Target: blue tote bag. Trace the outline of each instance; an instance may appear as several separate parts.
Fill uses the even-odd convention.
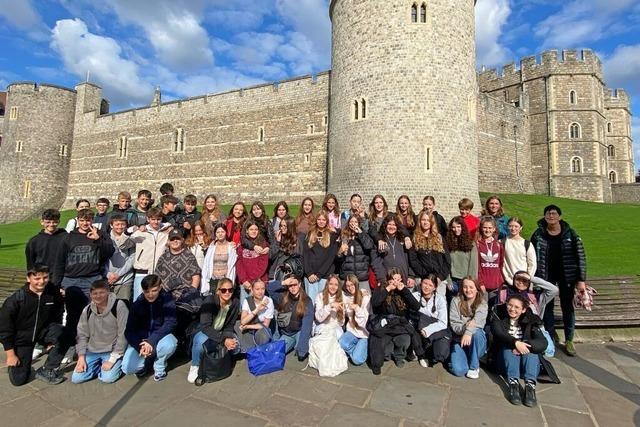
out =
[[[286,344],[284,340],[277,340],[264,344],[255,346],[247,351],[247,363],[250,373],[256,376],[264,375],[285,369],[284,368],[286,357]]]

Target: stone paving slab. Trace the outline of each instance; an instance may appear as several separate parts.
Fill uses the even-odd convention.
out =
[[[159,384],[150,377],[140,380],[131,375],[115,383],[108,385],[93,381],[80,385],[71,384],[69,380],[58,386],[51,386],[35,380],[20,388],[9,385],[6,369],[0,369],[0,426],[132,426],[151,425],[155,427],[189,425],[200,423],[232,427],[253,426],[335,425],[376,427],[381,426],[483,426],[504,425],[507,420],[517,420],[518,427],[535,426],[615,426],[640,425],[640,343],[578,345],[579,357],[571,358],[559,353],[552,361],[563,382],[559,385],[538,384],[538,408],[510,405],[505,396],[506,385],[502,377],[482,371],[479,380],[452,377],[441,365],[426,369],[413,362],[400,369],[387,362],[380,376],[374,376],[366,366],[350,366],[348,371],[334,378],[320,378],[316,371],[290,357],[284,371],[261,377],[250,376],[244,361],[238,363],[233,375],[226,380],[197,387],[187,383],[188,361],[177,359],[172,362],[168,378]],[[65,369],[68,378],[73,366]]]

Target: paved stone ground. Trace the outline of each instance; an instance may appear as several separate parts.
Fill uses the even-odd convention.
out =
[[[352,367],[337,378],[321,379],[313,369],[302,370],[305,364],[289,357],[285,371],[257,378],[249,375],[244,361],[238,364],[232,377],[224,381],[197,387],[186,382],[187,363],[175,363],[164,382],[156,383],[149,376],[141,381],[130,375],[109,386],[95,381],[75,386],[68,381],[58,386],[50,386],[36,380],[21,388],[10,386],[5,368],[0,374],[0,424],[4,426],[128,426],[151,425],[155,427],[206,424],[225,426],[333,425],[378,427],[389,426],[492,426],[516,423],[517,427],[536,426],[640,426],[640,343],[630,343],[578,345],[579,357],[569,358],[560,354],[552,361],[563,382],[559,385],[538,384],[539,407],[533,409],[509,404],[505,398],[503,379],[482,372],[479,381],[453,377],[440,366],[426,369],[413,362],[400,369],[389,363],[385,364],[382,376],[373,376],[366,367]]]

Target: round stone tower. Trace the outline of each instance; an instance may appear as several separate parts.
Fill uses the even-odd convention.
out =
[[[457,203],[464,196],[478,203],[478,162],[476,128],[476,93],[474,0],[433,0],[423,1],[395,0],[375,1],[353,0],[331,0],[330,15],[332,22],[332,61],[329,120],[328,191],[336,194],[341,201],[346,201],[352,192],[359,190],[368,203],[377,192],[385,196],[392,210],[398,195],[409,194],[417,211],[421,208],[422,197],[431,194],[436,198],[438,210],[449,216],[458,212]]]
[[[3,140],[0,150],[0,180],[3,190],[2,204],[0,204],[0,223],[19,221],[39,215],[43,209],[60,207],[65,198],[73,136],[76,92],[70,89],[46,84],[39,85],[32,82],[22,82],[9,85],[2,130]]]

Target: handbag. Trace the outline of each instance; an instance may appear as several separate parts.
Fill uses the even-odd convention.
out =
[[[208,339],[203,345],[200,361],[198,376],[195,382],[195,386],[201,386],[206,383],[219,381],[228,377],[233,373],[233,361],[231,355],[225,346]]]
[[[282,370],[284,369],[286,358],[286,344],[284,340],[276,340],[260,345],[256,345],[247,351],[246,355],[247,359],[247,365],[250,373],[255,376],[263,375]],[[270,332],[268,328],[265,328],[266,330]],[[254,344],[255,342],[255,334],[254,336]]]
[[[539,354],[540,366],[540,371],[537,380],[540,382],[558,384],[562,383],[555,370],[553,366],[549,360],[545,358],[543,354]]]

